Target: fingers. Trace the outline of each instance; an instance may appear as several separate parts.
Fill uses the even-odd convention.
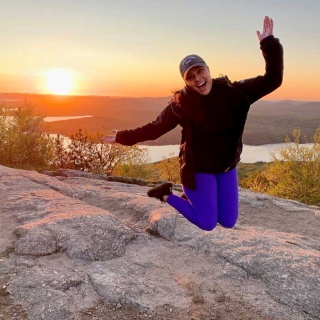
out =
[[[269,28],[270,23],[270,19],[267,15],[266,17],[265,15],[263,28],[264,30]]]
[[[116,138],[116,134],[115,136],[106,136],[102,137],[101,142],[104,143],[108,143],[112,144],[115,143]],[[120,130],[112,130],[113,133],[118,134],[116,133]]]
[[[261,35],[260,31],[256,31],[257,36],[260,41]]]
[[[270,29],[272,35],[273,32],[273,20],[271,17],[270,22]]]
[[[265,16],[263,23],[263,30],[261,34],[260,31],[258,31],[256,32],[259,40],[260,41],[267,37],[271,35],[273,35],[273,19],[268,16]]]
[[[265,33],[265,31],[268,31],[273,29],[273,22],[272,18],[269,18],[269,16],[265,16],[264,21],[263,29]]]
[[[103,143],[108,143],[112,144],[115,143],[115,136],[106,136],[102,138],[101,141]]]

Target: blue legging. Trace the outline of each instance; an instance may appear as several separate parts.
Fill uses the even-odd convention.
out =
[[[231,228],[235,225],[238,218],[238,180],[237,169],[235,168],[228,172],[219,174],[195,173],[196,182],[196,186],[195,190],[188,189],[187,187],[183,186],[184,192],[188,199],[187,200],[173,194],[168,196],[167,203],[173,207],[192,223],[204,230],[210,231],[214,229],[218,223],[227,228]]]

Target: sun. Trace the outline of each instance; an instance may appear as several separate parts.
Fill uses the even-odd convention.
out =
[[[50,92],[50,93],[58,95],[65,95],[70,93],[74,88],[74,81],[73,76],[71,72],[65,69],[52,69],[47,72],[45,76],[46,82],[46,87]]]

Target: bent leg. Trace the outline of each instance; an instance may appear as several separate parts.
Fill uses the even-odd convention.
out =
[[[218,203],[218,221],[223,227],[228,228],[232,228],[236,224],[238,217],[239,206],[238,193],[238,178],[237,169],[235,168],[228,172],[216,175],[217,181]]]
[[[191,190],[184,186],[183,188],[188,200],[182,198],[175,195],[169,195],[166,201],[192,223],[204,230],[212,230],[217,225],[218,219],[217,185],[216,177],[213,174],[195,173],[196,181],[196,186],[195,190]]]

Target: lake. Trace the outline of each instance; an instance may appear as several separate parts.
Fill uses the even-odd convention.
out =
[[[49,117],[45,117],[44,120],[46,122],[61,121],[65,120],[78,119],[92,117],[92,115],[85,115],[83,116],[60,116],[62,117],[57,116]]]
[[[241,162],[246,163],[253,163],[261,161],[264,162],[271,162],[272,158],[270,153],[275,151],[277,148],[288,145],[285,143],[278,144],[269,144],[258,146],[243,145],[243,151],[241,155]],[[179,150],[179,145],[166,145],[164,146],[140,146],[143,148],[147,147],[148,151],[148,158],[150,163],[160,161],[166,158],[174,157],[178,156]],[[78,117],[62,117],[65,118],[82,118],[86,116],[80,116]],[[50,136],[54,137],[58,136],[55,134],[50,134]],[[308,145],[310,147],[314,144],[310,143]],[[53,121],[57,121],[49,119],[48,122]],[[68,138],[64,137],[66,140],[67,145]],[[48,117],[51,118],[59,118],[57,117]]]
[[[287,145],[288,144],[284,143],[279,144],[270,144],[258,146],[243,145],[243,151],[241,155],[241,162],[246,163],[253,163],[261,161],[266,162],[271,162],[272,160],[270,152],[274,152],[277,148]],[[150,162],[154,162],[162,160],[165,156],[167,158],[171,157],[178,156],[179,150],[179,145],[168,145],[166,146],[148,146]],[[306,144],[310,147],[314,144]]]

